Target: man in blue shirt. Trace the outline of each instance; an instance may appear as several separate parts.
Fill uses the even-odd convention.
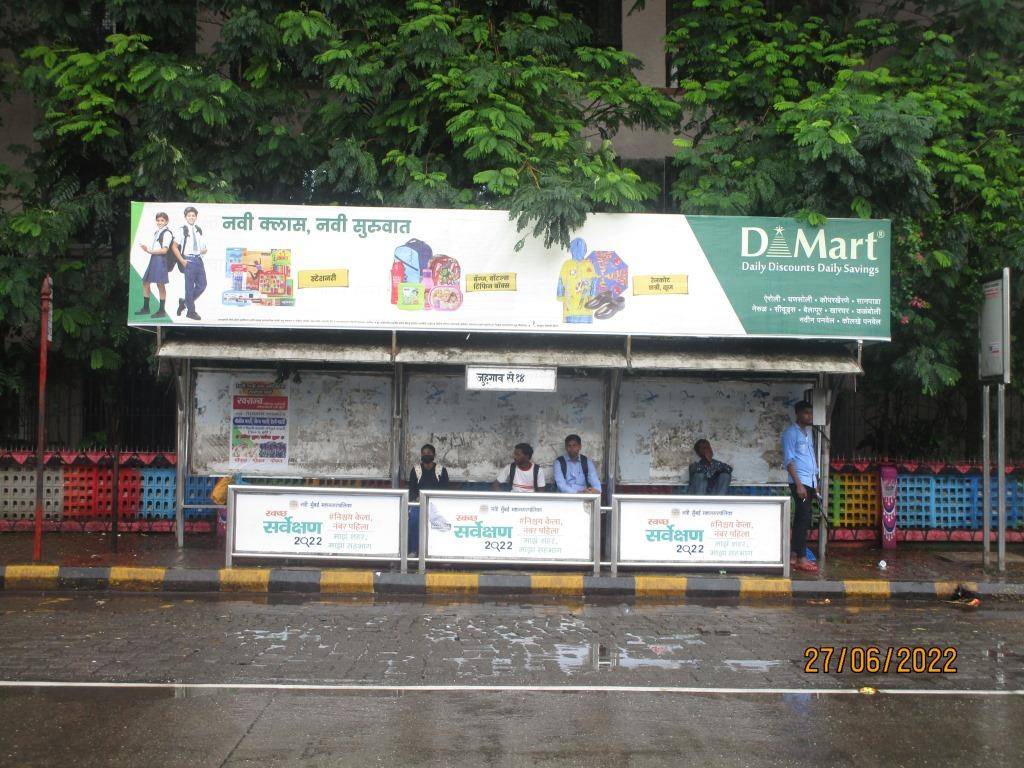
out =
[[[554,465],[554,476],[558,491],[564,493],[595,493],[600,494],[602,490],[597,468],[587,457],[581,454],[581,438],[574,433],[565,438],[565,454],[556,459]]]
[[[816,565],[806,558],[807,533],[810,526],[812,505],[817,493],[819,469],[816,458],[812,426],[813,413],[811,404],[800,400],[795,406],[795,422],[785,429],[781,438],[784,465],[791,480],[790,486],[795,502],[795,510],[791,533],[791,562],[796,570],[814,572],[818,570]]]

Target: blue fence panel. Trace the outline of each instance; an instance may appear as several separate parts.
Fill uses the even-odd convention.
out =
[[[939,475],[934,477],[933,508],[934,509],[932,527],[943,529],[965,529],[974,527],[978,518],[978,500],[979,476],[969,476]]]
[[[141,500],[139,512],[140,517],[150,519],[169,519],[174,517],[176,485],[176,469],[163,469],[143,468],[139,470],[141,479]]]

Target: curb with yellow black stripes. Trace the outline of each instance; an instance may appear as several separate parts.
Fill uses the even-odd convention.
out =
[[[877,598],[946,599],[962,595],[1024,599],[1024,584],[1003,582],[846,580],[842,581],[806,580],[748,576],[728,577],[663,575],[595,576],[561,573],[502,573],[432,572],[424,574],[405,574],[359,569],[264,568],[190,569],[143,567],[77,567],[50,565],[0,565],[0,588],[6,591],[33,590],[88,590],[190,592],[283,593],[365,595],[476,595],[496,597],[541,596],[672,599],[691,598],[847,598],[860,599]]]

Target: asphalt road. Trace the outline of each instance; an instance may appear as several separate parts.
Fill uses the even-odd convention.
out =
[[[1024,608],[1019,604],[965,608],[944,603],[683,605],[389,601],[292,601],[272,596],[255,599],[106,595],[0,595],[0,766],[639,766],[717,765],[782,766],[1020,766],[1024,743]],[[905,653],[907,668],[933,661],[947,672],[897,672],[901,648],[939,648],[943,656]],[[888,673],[850,672],[871,657],[883,664],[889,647],[895,649]],[[805,672],[807,645],[820,649],[813,663],[830,671]],[[842,650],[875,645],[880,655],[847,651],[837,672]]]

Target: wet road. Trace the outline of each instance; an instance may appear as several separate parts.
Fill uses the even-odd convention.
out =
[[[0,596],[0,695],[0,764],[16,766],[292,766],[439,765],[450,766],[905,765],[1020,765],[1024,747],[1024,605],[992,605],[970,610],[942,603],[687,605],[464,602],[291,601],[273,596],[252,600],[194,597],[86,595]],[[806,647],[923,646],[957,649],[956,673],[805,673]],[[857,692],[867,685],[879,690],[875,696]]]

